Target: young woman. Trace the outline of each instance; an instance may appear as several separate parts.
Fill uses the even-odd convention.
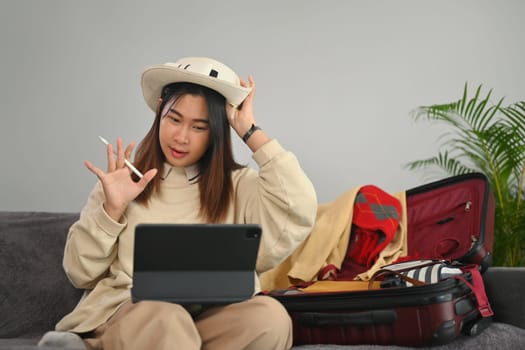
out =
[[[257,296],[239,303],[209,308],[202,312],[191,313],[181,305],[164,302],[144,301],[133,304],[130,300],[134,228],[139,223],[253,223],[261,225],[263,229],[256,269],[259,274],[272,268],[286,258],[308,235],[314,222],[317,206],[315,191],[295,157],[256,125],[253,113],[255,84],[251,76],[248,82],[241,81],[231,69],[220,62],[207,58],[190,57],[171,63],[149,67],[142,75],[143,94],[148,105],[157,114],[150,130],[137,148],[134,164],[144,175],[139,179],[124,163],[130,158],[134,145],[124,146],[121,139],[117,140],[115,158],[112,144],[107,146],[107,171],[102,170],[86,160],[85,166],[99,178],[78,221],[71,227],[66,244],[63,264],[66,273],[74,286],[88,290],[75,309],[57,324],[56,329],[79,334],[89,349],[286,349],[291,347],[291,323],[285,309],[271,297]],[[259,171],[242,166],[234,161],[230,136],[231,126],[252,151]]]

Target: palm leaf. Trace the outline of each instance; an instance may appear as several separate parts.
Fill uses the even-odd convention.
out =
[[[516,164],[514,175],[516,177],[517,185],[515,190],[517,197],[517,208],[520,209],[522,201],[525,197],[524,191],[525,185],[525,101],[521,101],[502,109],[502,113],[507,117],[509,127],[514,131],[513,136],[513,141],[512,154],[514,161]]]
[[[446,172],[444,173],[457,175],[469,173],[476,171],[476,170],[462,163],[458,160],[453,158],[449,158],[448,152],[440,153],[436,156],[427,159],[419,160],[407,163],[406,167],[410,170],[416,170],[425,169],[431,167],[435,167],[440,169]]]

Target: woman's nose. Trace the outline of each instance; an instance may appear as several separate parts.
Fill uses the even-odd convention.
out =
[[[183,126],[181,126],[175,129],[174,137],[175,141],[181,144],[187,144],[188,142],[188,129]]]

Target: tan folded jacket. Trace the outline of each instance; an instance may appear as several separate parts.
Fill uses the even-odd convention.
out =
[[[361,187],[361,185],[337,197],[335,201],[319,205],[315,224],[308,238],[288,258],[275,268],[264,273],[260,277],[262,290],[284,289],[297,283],[317,280],[317,274],[324,266],[332,264],[339,269],[345,256],[349,241],[353,214],[354,201]],[[407,255],[406,214],[406,199],[404,191],[392,195],[400,200],[402,209],[400,224],[392,241],[382,250],[373,266],[367,271],[356,276],[356,280],[368,281],[375,271],[384,265],[391,263],[400,257]]]

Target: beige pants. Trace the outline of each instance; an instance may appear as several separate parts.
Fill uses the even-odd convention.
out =
[[[187,311],[179,305],[165,302],[145,301],[134,304],[130,302],[125,304],[104,324],[96,329],[92,338],[85,338],[84,341],[89,348],[95,350],[142,350],[149,349],[156,350],[173,349],[190,350],[194,349],[229,350],[252,349],[271,350],[289,349],[292,345],[292,339],[291,320],[282,305],[272,298],[263,296],[256,296],[246,301],[210,309],[193,319]]]

